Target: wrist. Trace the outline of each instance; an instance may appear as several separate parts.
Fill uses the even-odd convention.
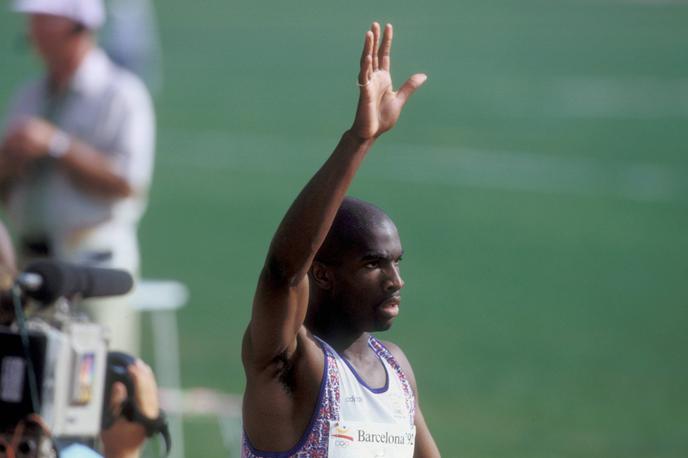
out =
[[[351,129],[345,131],[341,140],[351,142],[354,146],[359,147],[365,147],[363,146],[369,147],[373,144],[376,139],[376,137],[365,138],[358,135]]]
[[[72,145],[72,140],[70,136],[62,130],[56,129],[52,135],[49,142],[47,151],[47,155],[55,159],[60,159],[67,154]]]

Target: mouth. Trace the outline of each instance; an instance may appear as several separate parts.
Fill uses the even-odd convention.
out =
[[[399,308],[401,297],[399,296],[394,296],[382,302],[380,306],[380,310],[386,315],[391,318],[398,316],[399,312]]]

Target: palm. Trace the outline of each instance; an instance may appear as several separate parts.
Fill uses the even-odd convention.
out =
[[[378,49],[380,30],[378,23],[374,23],[369,32],[367,32],[361,61],[361,67],[359,75],[359,85],[361,89],[356,116],[352,129],[353,133],[362,138],[367,139],[376,137],[390,129],[396,124],[403,106],[409,97],[426,79],[425,74],[415,74],[406,81],[397,92],[394,91],[390,72],[390,54],[392,39],[392,26],[387,24],[381,44]]]

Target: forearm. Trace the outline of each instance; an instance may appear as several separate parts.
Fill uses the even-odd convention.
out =
[[[314,257],[326,236],[338,209],[362,161],[374,140],[361,140],[347,131],[343,135],[333,153],[302,190],[285,215],[273,239],[265,266],[293,284],[297,283],[307,272]]]
[[[61,166],[65,168],[75,182],[80,186],[91,192],[107,198],[120,198],[130,196],[133,191],[126,179],[116,173],[113,166],[103,153],[76,139],[72,138],[65,154],[58,159]]]

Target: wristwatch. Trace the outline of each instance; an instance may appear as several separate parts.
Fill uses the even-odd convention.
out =
[[[49,144],[47,153],[51,157],[55,159],[59,159],[65,155],[68,151],[71,146],[72,142],[70,136],[63,131],[60,130],[56,130],[51,139]]]
[[[131,422],[139,423],[144,429],[148,438],[156,434],[160,434],[164,440],[166,451],[168,455],[171,449],[171,440],[168,423],[165,413],[162,409],[159,410],[159,414],[157,418],[153,419],[147,417],[142,414],[133,402],[126,400],[122,406],[122,416]]]

